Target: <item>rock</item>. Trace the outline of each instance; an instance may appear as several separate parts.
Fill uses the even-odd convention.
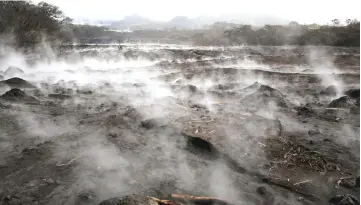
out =
[[[329,86],[322,91],[321,92],[320,94],[330,96],[336,96],[337,94],[337,90],[336,86],[332,85]]]
[[[258,187],[256,191],[257,191],[257,193],[261,195],[263,199],[263,203],[261,204],[274,204],[275,198],[273,194],[271,192],[267,191],[267,189],[263,186],[259,186],[261,187]]]
[[[306,106],[301,106],[303,107],[297,107],[295,108],[297,112],[297,115],[303,115],[301,116],[311,117],[316,116],[316,112],[311,108]]]
[[[356,187],[356,182],[357,182],[356,178],[352,177],[350,178],[344,178],[340,180],[340,186],[344,186],[343,187],[352,189],[352,188]]]
[[[55,181],[50,178],[48,180],[47,178],[45,182],[49,185],[52,184],[55,184]]]
[[[255,107],[257,108],[270,106],[268,105],[273,104],[279,107],[288,107],[288,106],[285,100],[285,96],[279,91],[275,89],[268,86],[262,85],[261,85],[259,89],[255,92],[244,97],[241,101],[246,107]]]
[[[157,126],[157,123],[155,119],[148,119],[141,121],[141,127],[148,129],[151,129]]]
[[[193,78],[194,74],[195,73],[186,73],[185,72],[184,77],[189,80]]]
[[[0,75],[0,80],[3,80],[4,78],[4,76]]]
[[[205,105],[197,103],[192,104],[191,102],[189,106],[189,107],[198,111],[201,110],[205,110],[207,113],[208,109]]]
[[[70,99],[71,97],[71,96],[64,94],[49,94],[48,97],[50,98],[62,100]]]
[[[314,128],[308,131],[309,136],[310,135],[313,135],[322,134],[322,133],[319,129],[315,128]]]
[[[6,85],[10,87],[11,88],[35,88],[37,87],[28,82],[20,78],[16,77],[12,78],[6,80],[0,81],[0,87]]]
[[[360,98],[360,89],[358,88],[356,89],[350,89],[345,92],[345,94],[351,98],[358,99],[356,98]]]
[[[33,103],[38,103],[39,101],[39,100],[33,97],[28,95],[24,92],[17,88],[14,88],[0,96],[0,100],[1,99],[8,101],[19,102],[21,101]]]
[[[187,90],[193,93],[195,93],[197,91],[197,87],[193,85],[188,85],[184,88]]]
[[[353,106],[355,106],[355,105],[351,99],[351,98],[347,96],[343,96],[339,98],[332,101],[328,106],[330,108],[349,108]]]
[[[77,205],[78,204],[84,202],[92,202],[96,201],[97,197],[97,196],[94,191],[88,190],[84,191],[82,191],[78,194],[77,199],[77,203],[78,201]]]
[[[360,203],[358,199],[355,196],[347,194],[345,195],[337,195],[333,197],[329,200],[330,204],[335,205],[359,205]]]
[[[259,186],[261,187],[257,187],[256,192],[257,190],[257,193],[261,195],[265,195],[267,192],[266,188],[263,186]]]
[[[79,94],[84,94],[89,95],[93,93],[92,90],[88,89],[79,89],[75,91]]]
[[[128,196],[111,198],[103,201],[97,205],[158,205],[158,203],[152,200],[147,197],[139,195],[134,194]]]
[[[14,66],[10,66],[4,73],[4,76],[8,78],[10,78],[18,76],[24,73],[24,71],[18,67]]]

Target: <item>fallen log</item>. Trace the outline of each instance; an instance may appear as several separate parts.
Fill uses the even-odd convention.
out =
[[[184,205],[180,203],[179,202],[175,202],[168,200],[163,200],[153,197],[148,196],[148,198],[158,203],[158,205]]]
[[[188,195],[176,194],[171,194],[170,196],[170,200],[164,200],[153,197],[149,197],[148,195],[148,198],[156,202],[160,205],[183,205],[187,204],[200,205],[234,205],[228,202],[217,198],[211,197],[201,197]]]
[[[271,185],[275,185],[283,188],[293,192],[301,195],[308,198],[313,201],[319,201],[320,199],[314,195],[310,193],[305,190],[303,190],[297,186],[296,186],[292,183],[288,181],[280,179],[276,179],[271,177],[263,177],[262,180],[264,182]]]
[[[222,205],[232,205],[232,204],[228,202],[217,198],[209,197],[199,197],[188,195],[175,194],[171,194],[171,198],[176,201],[187,204],[204,205],[215,205],[213,204]]]

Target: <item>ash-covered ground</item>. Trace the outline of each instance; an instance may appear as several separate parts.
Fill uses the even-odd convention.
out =
[[[302,47],[198,47],[173,45],[129,44],[122,47],[100,46],[69,48],[63,51],[61,57],[38,60],[36,54],[25,56],[10,51],[3,53],[0,62],[0,137],[0,204],[79,204],[83,205],[110,204],[203,204],[295,205],[300,204],[359,204],[360,116],[360,63],[359,48]],[[180,201],[172,194],[182,194],[216,198],[220,200],[192,200]]]

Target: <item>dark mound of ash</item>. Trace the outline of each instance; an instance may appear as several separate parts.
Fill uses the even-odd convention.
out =
[[[336,86],[332,85],[329,86],[322,91],[321,92],[320,94],[330,96],[336,96],[337,94],[337,90]]]
[[[15,78],[11,78],[6,80],[0,81],[0,87],[3,86],[9,86],[11,88],[35,88],[37,87],[33,85],[25,80],[22,79],[17,77],[13,77]]]
[[[134,194],[128,196],[111,198],[103,201],[97,205],[153,205],[158,203],[154,201],[152,201],[147,197],[139,195]]]
[[[26,94],[26,93],[20,90],[21,89],[14,88],[0,96],[0,99],[7,100],[5,101],[23,102],[28,102],[35,103],[40,101],[35,98]]]
[[[10,77],[16,77],[14,76],[20,75],[24,73],[24,71],[18,67],[14,66],[11,66],[4,72],[4,76],[8,77],[12,78]]]
[[[346,96],[343,96],[339,98],[332,101],[328,106],[330,108],[349,108],[355,106],[356,106],[350,97]]]
[[[350,89],[345,92],[346,95],[350,97],[355,99],[360,98],[360,89],[358,88],[356,89]]]
[[[241,101],[245,106],[256,107],[266,107],[272,104],[273,104],[279,107],[288,107],[288,106],[285,100],[285,96],[279,91],[271,87],[265,85],[261,85],[259,89],[255,92],[244,97]]]
[[[70,99],[71,97],[71,96],[64,94],[49,94],[48,97],[50,98],[62,100]]]
[[[261,84],[257,82],[256,82],[251,85],[242,89],[243,92],[253,92],[260,88]]]

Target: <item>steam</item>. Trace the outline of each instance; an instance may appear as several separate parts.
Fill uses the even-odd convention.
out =
[[[48,53],[46,60],[37,59],[35,64],[29,66],[27,57],[13,51],[8,52],[1,59],[0,70],[6,70],[8,66],[17,66],[24,70],[23,78],[35,84],[46,95],[55,92],[43,84],[64,84],[64,87],[75,90],[89,88],[94,94],[56,103],[56,109],[69,113],[56,114],[43,112],[32,107],[17,105],[20,111],[14,113],[13,117],[26,134],[24,138],[55,142],[58,146],[53,151],[53,160],[57,163],[65,163],[71,161],[77,165],[73,172],[75,183],[84,188],[95,189],[101,199],[130,193],[148,187],[160,187],[165,181],[176,184],[177,189],[197,192],[200,186],[204,194],[225,199],[234,202],[244,201],[243,188],[239,186],[239,180],[229,169],[224,161],[220,160],[213,162],[200,163],[199,157],[185,151],[187,144],[176,130],[180,123],[182,130],[193,124],[189,121],[198,121],[203,119],[217,119],[223,124],[225,137],[215,142],[218,146],[223,143],[228,146],[230,156],[249,169],[257,169],[258,163],[266,163],[263,140],[269,136],[263,133],[256,135],[260,128],[240,124],[253,114],[239,103],[247,93],[225,101],[213,95],[209,91],[219,84],[234,83],[238,85],[230,91],[238,91],[256,82],[276,88],[286,94],[288,84],[269,79],[260,72],[255,74],[254,70],[273,71],[273,67],[259,63],[246,57],[242,60],[226,61],[238,56],[225,55],[225,62],[213,62],[219,56],[204,58],[209,64],[188,68],[190,73],[201,67],[204,72],[187,79],[182,73],[172,67],[162,68],[157,65],[169,57],[161,52],[165,49],[179,49],[188,51],[194,49],[209,51],[223,51],[226,47],[199,47],[172,45],[144,44],[127,44],[130,50],[156,53],[159,57],[152,59],[148,56],[127,57],[125,52],[119,53],[113,48],[84,50],[57,59],[55,52],[44,42],[41,47]],[[344,83],[329,73],[338,71],[324,51],[310,50],[310,61],[323,86],[336,85],[338,96],[343,95]],[[308,132],[306,127],[300,122],[286,114],[282,114],[277,106],[267,106],[252,113],[268,119],[279,120],[283,126],[290,131]],[[247,70],[244,75],[237,74],[230,77],[217,73],[217,69],[229,67],[239,70]],[[145,119],[155,119],[160,126],[153,130],[139,128],[140,121]],[[200,104],[208,111],[202,116],[193,115],[189,108],[189,104]],[[196,86],[196,91],[179,92],[172,87],[176,85],[182,88],[188,85]],[[241,134],[226,123],[242,127],[255,136]],[[296,99],[289,95],[285,96],[298,106],[305,102],[305,99]],[[129,123],[119,116],[133,108],[129,118],[133,118]],[[343,130],[353,137],[360,132],[345,126]],[[213,130],[197,131],[207,137],[219,129],[215,125]],[[222,110],[228,114],[236,113],[245,119],[236,119],[232,116],[222,115]],[[0,143],[0,149],[5,150],[12,146],[10,142]],[[350,140],[339,138],[339,143],[349,146]],[[187,58],[180,63],[196,63],[195,59]],[[8,139],[9,135],[3,134],[0,139]],[[235,50],[240,48],[232,47],[226,49]],[[90,51],[95,54],[83,54]],[[318,61],[322,56],[322,63]]]

